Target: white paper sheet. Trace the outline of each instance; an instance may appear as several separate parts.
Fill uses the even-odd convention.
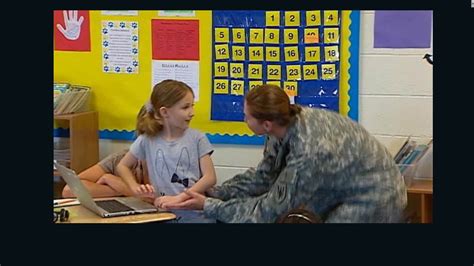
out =
[[[138,23],[131,21],[102,21],[102,49],[103,71],[107,73],[117,73],[134,74],[138,73],[139,62],[138,57],[139,53],[138,52]]]
[[[290,102],[290,104],[295,104],[295,97],[293,96],[289,96]]]
[[[60,207],[64,207],[78,205],[81,203],[76,199],[74,198],[72,199],[54,199],[53,201],[53,205],[55,208]]]
[[[195,17],[195,11],[193,10],[161,10],[159,11],[158,12],[158,16],[175,17]]]
[[[195,102],[199,101],[199,61],[172,61],[152,60],[152,89],[155,84],[167,79],[172,79],[184,82],[192,88],[195,96]]]
[[[137,16],[138,14],[138,10],[105,10],[100,13],[103,15],[114,15],[133,16]]]

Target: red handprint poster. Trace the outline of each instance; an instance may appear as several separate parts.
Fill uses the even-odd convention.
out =
[[[90,51],[90,29],[89,10],[54,10],[54,50],[71,51]]]

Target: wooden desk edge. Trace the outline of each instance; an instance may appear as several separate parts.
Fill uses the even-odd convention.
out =
[[[64,114],[53,114],[55,120],[69,120],[76,117],[86,115],[91,115],[97,113],[97,111],[85,111],[83,112],[79,112]]]
[[[69,210],[70,214],[69,221],[64,223],[141,223],[156,222],[167,221],[171,220],[176,219],[176,215],[174,213],[168,212],[152,213],[131,215],[105,218],[103,218],[90,211],[84,207],[80,205],[75,205],[77,206],[63,207],[68,210]]]
[[[433,180],[431,179],[414,179],[410,185],[410,186],[407,187],[407,191],[408,193],[427,194],[433,194]]]

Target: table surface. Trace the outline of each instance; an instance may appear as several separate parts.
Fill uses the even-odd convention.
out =
[[[431,194],[433,194],[433,180],[431,179],[414,179],[411,184],[407,188],[408,193]]]
[[[168,212],[151,213],[122,216],[115,217],[103,218],[99,216],[93,212],[84,207],[80,205],[74,205],[76,206],[62,207],[69,211],[69,219],[66,223],[137,223],[160,222],[172,220],[177,218],[174,213]],[[54,209],[57,211],[62,208],[58,207]]]

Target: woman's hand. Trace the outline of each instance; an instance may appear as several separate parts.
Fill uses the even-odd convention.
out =
[[[183,191],[188,197],[189,198],[181,202],[176,203],[172,203],[166,204],[166,208],[173,209],[186,209],[201,210],[203,209],[206,198],[205,196],[199,193],[188,190]]]

